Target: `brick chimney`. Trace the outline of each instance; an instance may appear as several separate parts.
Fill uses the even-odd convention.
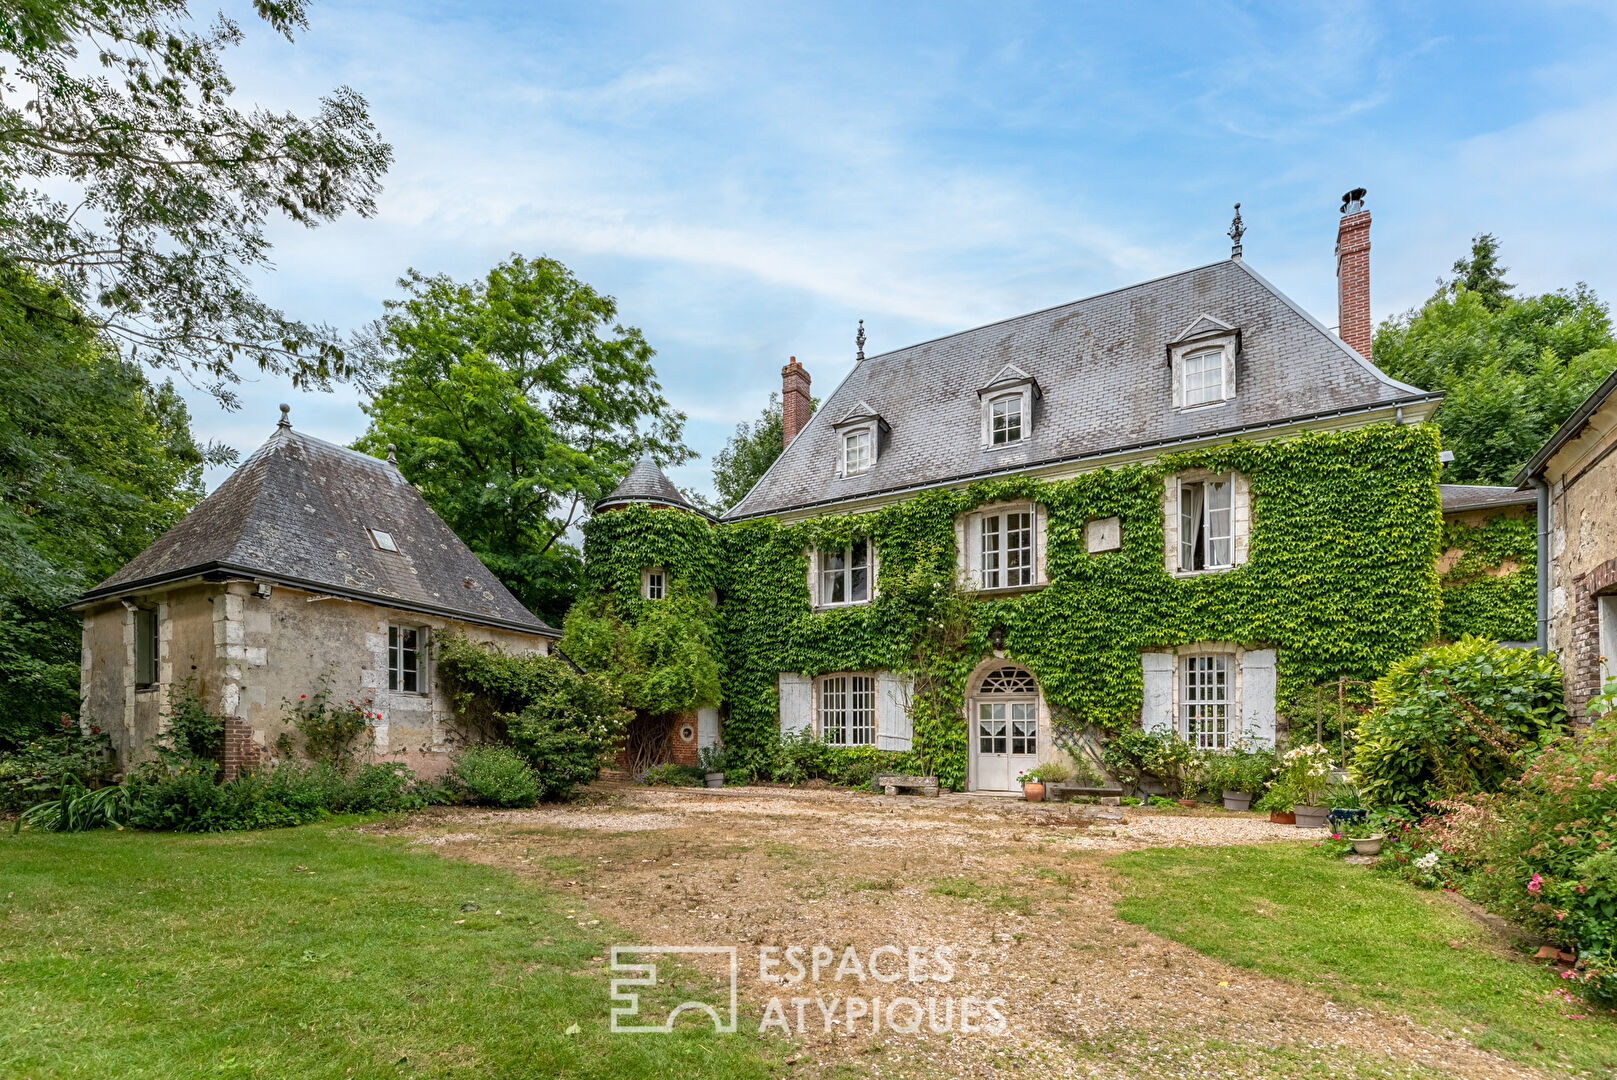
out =
[[[807,423],[812,411],[809,374],[794,356],[789,358],[789,363],[782,368],[783,446],[789,445]]]
[[[1339,337],[1368,360],[1372,350],[1372,330],[1370,300],[1369,266],[1371,214],[1363,205],[1366,189],[1358,188],[1344,194],[1336,250],[1339,299]]]

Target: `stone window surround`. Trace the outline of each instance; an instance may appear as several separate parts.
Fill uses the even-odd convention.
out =
[[[866,606],[876,600],[879,594],[878,586],[879,570],[879,554],[873,539],[865,538],[868,554],[867,565],[868,583],[866,600],[845,602],[838,604],[823,602],[821,596],[820,549],[812,548],[804,549],[807,568],[806,582],[812,611],[817,612],[840,610],[845,608]]]
[[[1215,408],[1232,403],[1236,394],[1236,364],[1239,342],[1238,330],[1201,335],[1189,340],[1169,345],[1169,356],[1172,384],[1172,407],[1177,412],[1198,411]],[[1211,349],[1218,349],[1222,351],[1223,393],[1222,398],[1192,405],[1186,405],[1183,385],[1184,359],[1190,355],[1203,353]]]
[[[1250,543],[1251,507],[1250,481],[1240,472],[1222,473],[1204,469],[1193,469],[1170,475],[1165,478],[1163,496],[1164,534],[1164,567],[1171,576],[1182,578],[1211,573],[1225,573],[1242,565],[1248,560]],[[1184,570],[1179,567],[1179,484],[1232,479],[1232,567],[1197,570]]]
[[[980,440],[985,451],[1001,450],[1020,446],[1031,438],[1035,421],[1034,406],[1038,388],[1035,382],[1030,379],[1016,384],[1007,384],[981,392],[981,425]],[[1019,438],[996,444],[993,440],[992,420],[993,404],[1011,398],[1021,398],[1021,416],[1020,433]]]
[[[845,687],[846,699],[846,732],[851,738],[854,728],[854,699],[855,689],[852,680],[856,678],[868,679],[870,699],[869,728],[870,742],[850,742],[831,744],[841,746],[878,746],[881,727],[881,711],[880,674],[875,671],[835,671],[825,673],[812,679],[813,731],[817,739],[825,739],[824,709],[823,694],[827,680],[841,678],[848,680]]]
[[[1226,747],[1247,741],[1249,733],[1259,745],[1273,745],[1275,737],[1275,718],[1272,712],[1277,655],[1273,647],[1245,645],[1236,641],[1219,640],[1194,642],[1163,650],[1141,654],[1149,672],[1151,657],[1171,658],[1171,728],[1179,739],[1187,738],[1184,715],[1183,682],[1183,659],[1188,656],[1227,655],[1233,660],[1226,731]],[[1265,716],[1248,715],[1249,667],[1263,668],[1264,679],[1252,704],[1254,708],[1262,707]],[[1142,725],[1146,731],[1162,730],[1164,717],[1152,714],[1142,716]],[[1148,687],[1145,710],[1149,714],[1152,703]]]
[[[1185,660],[1190,657],[1221,656],[1228,660],[1225,748],[1240,742],[1242,733],[1240,729],[1243,712],[1243,649],[1231,642],[1205,642],[1176,649],[1173,676],[1174,727],[1176,736],[1183,741],[1189,741],[1191,736],[1186,711]]]
[[[982,505],[955,519],[955,535],[958,571],[965,586],[976,591],[994,596],[1014,594],[1043,588],[1049,583],[1046,564],[1047,542],[1047,509],[1044,504],[1021,501],[1005,501]],[[1031,506],[1033,514],[1033,562],[1034,572],[1032,584],[986,588],[981,583],[980,547],[980,521],[982,517],[1009,512],[1027,512]]]

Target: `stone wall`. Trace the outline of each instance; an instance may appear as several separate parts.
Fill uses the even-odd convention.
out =
[[[300,696],[326,688],[337,701],[370,701],[369,710],[381,714],[367,758],[404,764],[426,778],[442,774],[461,738],[429,657],[425,693],[388,690],[387,653],[389,625],[426,629],[429,638],[454,630],[513,651],[548,651],[548,641],[536,636],[276,585],[263,597],[251,581],[197,584],[138,598],[140,605],[158,609],[160,684],[151,690],[134,687],[134,615],[118,600],[85,612],[82,717],[111,731],[120,763],[126,767],[148,755],[151,740],[161,733],[168,702],[189,678],[208,707],[228,717],[224,763],[227,774],[275,759],[284,740],[296,747],[297,736],[287,717]]]
[[[1586,720],[1586,703],[1600,689],[1601,667],[1597,609],[1600,596],[1617,594],[1617,398],[1610,398],[1593,415],[1581,435],[1565,444],[1549,461],[1544,478],[1550,482],[1551,514],[1550,550],[1551,558],[1549,643],[1565,669],[1568,712],[1579,722]],[[1611,673],[1617,676],[1617,656],[1613,656]]]

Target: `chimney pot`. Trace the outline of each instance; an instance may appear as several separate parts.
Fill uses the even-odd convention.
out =
[[[812,411],[812,402],[810,392],[810,376],[793,355],[782,369],[783,448],[788,446],[807,423]]]
[[[1339,335],[1343,341],[1367,359],[1371,358],[1372,346],[1369,264],[1371,214],[1362,207],[1366,189],[1356,188],[1344,195],[1336,249],[1339,302]]]

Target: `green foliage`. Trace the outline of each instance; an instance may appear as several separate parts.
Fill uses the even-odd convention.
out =
[[[203,759],[218,760],[222,754],[226,721],[224,717],[209,713],[197,692],[194,680],[187,679],[170,694],[169,711],[165,729],[155,742],[155,749],[178,760]]]
[[[225,783],[218,783],[218,766],[210,761],[196,760],[177,764],[152,763],[135,772],[124,785],[130,807],[127,823],[141,829],[182,832],[217,832],[286,827],[309,823],[339,812],[393,812],[417,809],[424,803],[409,769],[390,763],[361,763],[345,774],[324,761],[310,764],[283,762],[271,770],[246,772]]]
[[[581,600],[567,613],[562,649],[585,669],[605,676],[619,691],[625,706],[652,714],[682,713],[720,703],[720,672],[713,606],[705,596],[696,596],[683,578],[670,579],[664,600],[641,604],[638,620],[628,624],[619,615],[615,599],[598,593]]]
[[[474,744],[463,749],[457,754],[450,773],[474,803],[504,807],[526,807],[534,805],[539,799],[541,790],[538,779],[526,758],[509,747],[497,744]]]
[[[1329,787],[1333,753],[1320,743],[1297,745],[1278,757],[1280,770],[1276,782],[1285,786],[1297,805],[1312,806],[1327,805],[1321,800]]]
[[[1443,283],[1423,307],[1382,323],[1374,340],[1376,364],[1394,377],[1447,395],[1434,417],[1455,456],[1444,477],[1454,483],[1507,483],[1556,428],[1617,365],[1608,309],[1586,285],[1520,299],[1504,295],[1511,287],[1501,282],[1493,237],[1478,237],[1472,258],[1455,264],[1457,279]]]
[[[714,527],[708,573],[718,572],[727,741],[738,754],[769,743],[778,724],[776,674],[886,669],[914,673],[918,683],[912,706],[916,757],[948,787],[964,784],[967,746],[962,714],[967,678],[989,649],[990,630],[1003,629],[1006,656],[1029,665],[1057,715],[1117,731],[1134,724],[1143,698],[1139,653],[1152,647],[1210,640],[1265,642],[1277,647],[1281,698],[1338,677],[1371,678],[1433,639],[1440,596],[1434,568],[1441,529],[1436,430],[1427,425],[1376,426],[1260,444],[1239,442],[1049,483],[1022,477],[927,493],[871,512],[784,523],[769,518]],[[1250,561],[1230,572],[1175,579],[1163,568],[1163,477],[1191,467],[1241,471],[1250,481],[1254,500]],[[1003,499],[1038,499],[1048,511],[1047,588],[991,601],[955,589],[954,518],[982,504]],[[858,536],[872,539],[880,556],[878,596],[868,605],[813,613],[805,586],[807,549],[843,545]],[[1116,514],[1124,521],[1122,551],[1088,555],[1082,538],[1085,521]],[[621,591],[657,544],[639,536],[636,560],[609,555],[611,579]],[[667,524],[661,543],[699,553]],[[592,536],[587,547],[593,575],[598,547],[611,546]]]
[[[740,423],[721,451],[713,459],[714,486],[718,497],[712,510],[721,513],[736,505],[763,475],[783,451],[783,408],[779,393],[771,393],[768,403],[756,421]],[[810,399],[810,413],[818,409],[819,399]]]
[[[0,748],[20,746],[53,729],[59,714],[79,712],[80,617],[64,605],[118,569],[182,517],[201,498],[203,460],[225,461],[229,453],[199,448],[193,440],[184,403],[171,384],[151,385],[138,365],[121,360],[58,290],[41,285],[0,258]]]
[[[1278,758],[1272,749],[1255,745],[1234,747],[1223,750],[1206,754],[1202,781],[1207,791],[1218,793],[1225,791],[1243,792],[1256,797],[1261,796],[1274,778],[1279,766]]]
[[[652,364],[653,350],[638,329],[618,324],[616,300],[598,293],[554,259],[513,257],[470,285],[412,270],[400,283],[406,297],[388,302],[366,345],[374,392],[364,408],[372,422],[355,447],[380,457],[392,443],[402,472],[465,543],[527,607],[558,621],[579,587],[579,559],[566,536],[644,453],[678,465],[693,456],[682,440],[684,417],[663,398]]]
[[[696,768],[675,763],[664,763],[652,767],[635,779],[638,783],[651,786],[699,787],[705,786],[705,777],[702,771]]]
[[[512,654],[492,646],[476,645],[462,635],[446,635],[438,639],[438,667],[458,716],[469,729],[492,741],[508,741],[534,768],[543,800],[566,798],[577,785],[597,778],[603,760],[623,733],[631,714],[618,706],[616,690],[598,676],[577,673],[559,659],[535,654]]]
[[[329,687],[323,685],[314,695],[301,695],[297,703],[288,703],[288,722],[302,735],[304,755],[313,761],[327,765],[345,775],[353,766],[353,755],[360,749],[374,743],[374,723],[381,715],[371,711],[372,699],[347,699],[338,703],[331,695]],[[223,725],[220,721],[219,736],[222,742]]]
[[[109,782],[114,769],[110,737],[97,725],[82,725],[71,716],[59,716],[54,734],[39,737],[18,750],[0,754],[0,813],[18,812],[59,792],[70,776],[91,788],[97,788]]]
[[[1376,707],[1361,723],[1351,769],[1362,793],[1371,806],[1407,805],[1474,792],[1498,790],[1503,781],[1519,772],[1525,754],[1560,732],[1566,722],[1559,667],[1553,659],[1529,650],[1502,648],[1487,639],[1469,637],[1407,657],[1392,665],[1375,686]]]
[[[63,832],[78,832],[108,827],[120,829],[129,812],[128,791],[119,785],[92,790],[73,772],[64,774],[60,790],[55,797],[27,808],[17,819],[12,832],[18,832],[25,825],[46,831]]]
[[[62,288],[90,313],[84,321],[154,365],[194,370],[228,404],[235,363],[245,358],[255,370],[289,374],[295,384],[322,384],[351,370],[334,330],[291,320],[254,296],[251,279],[270,266],[269,222],[285,219],[310,228],[351,210],[367,217],[392,154],[370,123],[365,99],[346,86],[321,99],[317,115],[305,120],[288,113],[232,106],[233,87],[221,55],[244,40],[238,23],[222,15],[202,27],[193,22],[187,0],[34,0],[8,6],[0,25],[0,62],[9,85],[0,107],[0,260],[29,268]],[[304,0],[280,0],[253,5],[269,27],[289,40],[306,25]],[[15,278],[0,278],[0,305],[6,302]]]
[[[1452,642],[1468,634],[1508,641],[1531,641],[1537,634],[1536,519],[1532,517],[1497,515],[1477,526],[1458,521],[1445,523],[1441,548],[1461,550],[1462,555],[1440,578],[1443,591],[1442,636]]]
[[[1072,769],[1064,763],[1058,762],[1045,762],[1026,772],[1027,778],[1049,784],[1063,784],[1069,782],[1072,778]]]

